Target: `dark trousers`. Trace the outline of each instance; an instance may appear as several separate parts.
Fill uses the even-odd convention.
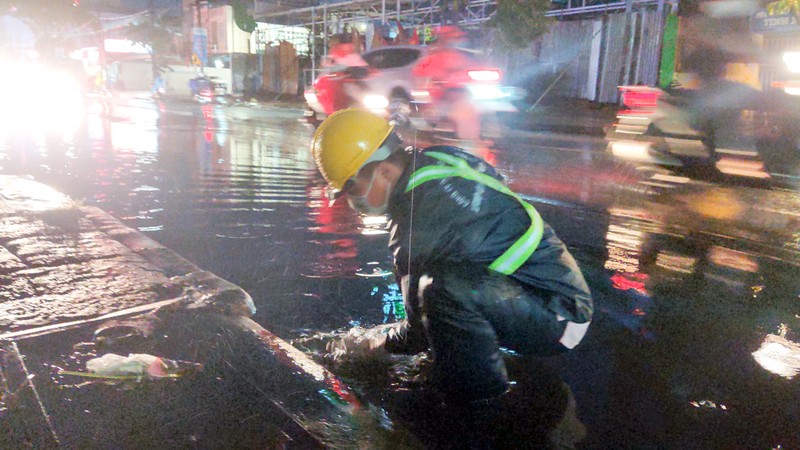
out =
[[[545,307],[545,294],[505,276],[497,274],[477,265],[461,264],[431,270],[403,278],[400,283],[405,299],[407,318],[399,327],[398,332],[390,334],[386,347],[391,352],[415,352],[428,349],[434,357],[430,380],[433,386],[448,398],[464,401],[472,401],[497,397],[508,389],[508,376],[500,347],[525,355],[548,356],[567,350],[559,343],[567,321],[558,321],[556,314]]]

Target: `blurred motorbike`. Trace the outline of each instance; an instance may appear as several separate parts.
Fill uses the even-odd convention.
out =
[[[524,98],[524,89],[501,85],[501,73],[499,69],[478,65],[451,73],[447,80],[421,80],[417,89],[412,90],[412,111],[407,119],[416,128],[422,130],[430,130],[440,133],[458,135],[458,124],[454,123],[465,110],[472,109],[465,114],[477,114],[481,137],[491,139],[497,138],[502,132],[502,126],[497,121],[497,113],[509,113],[518,112],[514,102]],[[392,116],[399,122],[403,122],[406,118],[399,114]]]
[[[475,108],[484,123],[497,125],[495,112],[517,112],[513,102],[524,97],[524,90],[501,85],[501,73],[498,69],[479,64],[469,52],[460,50],[469,61],[464,70],[447,77],[447,83],[428,83],[426,79],[412,73],[417,63],[431,53],[430,47],[415,45],[397,45],[370,50],[362,55],[368,65],[361,74],[352,74],[345,71],[331,72],[319,76],[310,87],[304,90],[306,121],[316,126],[327,116],[338,110],[350,107],[366,108],[401,125],[409,124],[421,130],[452,134],[455,128],[449,118],[454,108],[458,108],[454,100],[468,101],[471,108]],[[496,134],[497,126],[486,125],[484,135]]]
[[[352,89],[347,89],[347,84],[357,83],[358,81],[352,74],[345,71],[324,74],[316,79],[311,89],[307,89],[304,94],[307,103],[313,104],[316,111],[310,107],[307,108],[305,116],[307,121],[315,126],[319,125],[321,118],[330,115],[339,110],[360,105],[359,99],[353,98]]]
[[[643,86],[620,86],[623,108],[617,113],[617,121],[607,135],[609,153],[620,159],[640,164],[665,167],[702,169],[704,173],[719,173],[760,179],[797,177],[800,164],[800,102],[778,91],[760,91],[739,83],[722,80],[703,90],[676,89],[666,90]]]

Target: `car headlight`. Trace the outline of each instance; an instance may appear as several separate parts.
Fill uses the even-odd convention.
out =
[[[800,52],[783,52],[782,58],[788,70],[793,73],[800,73]]]
[[[389,104],[389,102],[387,98],[381,95],[369,94],[364,97],[363,102],[365,108],[373,110],[379,110],[387,108]]]
[[[304,97],[307,103],[317,103],[318,99],[316,93],[312,91],[304,91]]]

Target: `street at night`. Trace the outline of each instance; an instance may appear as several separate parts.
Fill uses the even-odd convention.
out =
[[[243,390],[238,398],[201,401],[183,379],[118,386],[93,383],[58,373],[58,369],[76,369],[100,351],[91,338],[99,324],[12,340],[40,394],[11,401],[17,386],[6,385],[0,408],[0,431],[22,416],[52,415],[47,427],[61,445],[90,446],[99,429],[76,431],[69,412],[83,410],[81,420],[112,426],[113,408],[97,398],[123,398],[132,403],[116,405],[143,414],[163,406],[136,404],[137,398],[120,392],[171,390],[180,393],[187,420],[171,423],[170,447],[223,446],[223,427],[241,434],[231,441],[245,447],[278,445],[280,431],[292,435],[281,414],[298,419],[306,433],[327,445],[351,447],[367,439],[371,448],[425,448],[442,446],[448,429],[416,394],[429,360],[424,356],[402,356],[375,367],[350,367],[326,357],[323,342],[356,326],[369,327],[405,317],[392,269],[386,218],[361,216],[341,201],[330,203],[308,147],[314,128],[305,122],[300,104],[284,102],[201,104],[184,99],[153,100],[148,93],[129,92],[87,102],[85,118],[72,130],[37,134],[5,129],[0,141],[0,175],[29,179],[58,190],[83,205],[96,207],[199,267],[243,289],[253,299],[256,323],[336,374],[353,391],[374,423],[353,421],[334,433],[327,400],[315,387],[290,382],[295,372],[277,359],[268,368],[278,382],[245,384],[272,406],[272,415],[260,412]],[[582,345],[562,356],[522,361],[518,355],[508,354],[511,377],[537,376],[566,383],[573,393],[576,415],[587,433],[578,448],[798,448],[800,444],[797,374],[800,370],[800,202],[791,172],[764,180],[700,171],[655,169],[614,158],[602,134],[514,128],[508,129],[483,156],[498,168],[511,188],[534,206],[573,253],[595,298],[595,316]],[[214,342],[214,326],[180,327],[181,339],[170,326],[170,343],[153,343],[162,334],[146,333],[150,345],[183,360],[203,359],[203,342]],[[251,372],[253,363],[240,355],[205,365],[201,386],[228,381],[213,370],[231,370],[251,381],[272,375]],[[192,418],[195,400],[208,419],[216,401],[230,423],[209,428],[206,418]],[[49,325],[92,317],[48,306]],[[52,443],[8,434],[2,446],[19,447],[25,442]],[[534,434],[550,431],[518,427],[514,439],[539,439]],[[45,323],[7,324],[0,332],[23,331]],[[407,143],[426,143],[430,137],[404,130]],[[199,325],[199,318],[172,311],[171,319]],[[272,431],[244,424],[249,420],[271,422]],[[158,442],[157,437],[126,437],[139,444]],[[533,392],[530,400],[548,404],[547,393]],[[162,425],[144,423],[138,434],[161,429]],[[231,344],[230,354],[254,350]],[[176,338],[193,350],[171,348]],[[14,279],[13,270],[5,269],[3,281]],[[549,417],[545,406],[531,413]],[[305,402],[292,402],[293,395],[307,398]]]

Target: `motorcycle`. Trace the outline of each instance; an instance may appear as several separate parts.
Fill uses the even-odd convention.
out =
[[[467,133],[475,133],[468,128],[476,128],[480,130],[480,138],[492,140],[498,138],[502,133],[502,126],[497,119],[497,113],[512,113],[518,111],[514,103],[524,97],[525,93],[523,89],[500,84],[501,75],[499,70],[492,68],[476,67],[457,72],[445,82],[432,82],[428,80],[421,80],[421,88],[411,90],[412,100],[408,121],[417,129],[460,138],[465,138],[463,129],[467,128]],[[403,111],[393,111],[392,117],[400,123],[406,120]]]
[[[307,122],[315,126],[319,125],[324,117],[328,116],[339,110],[354,107],[363,107],[363,98],[366,94],[366,89],[362,81],[367,74],[366,69],[350,68],[354,70],[337,71],[324,74],[315,80],[312,87],[304,91],[304,96],[306,103],[305,117]]]

